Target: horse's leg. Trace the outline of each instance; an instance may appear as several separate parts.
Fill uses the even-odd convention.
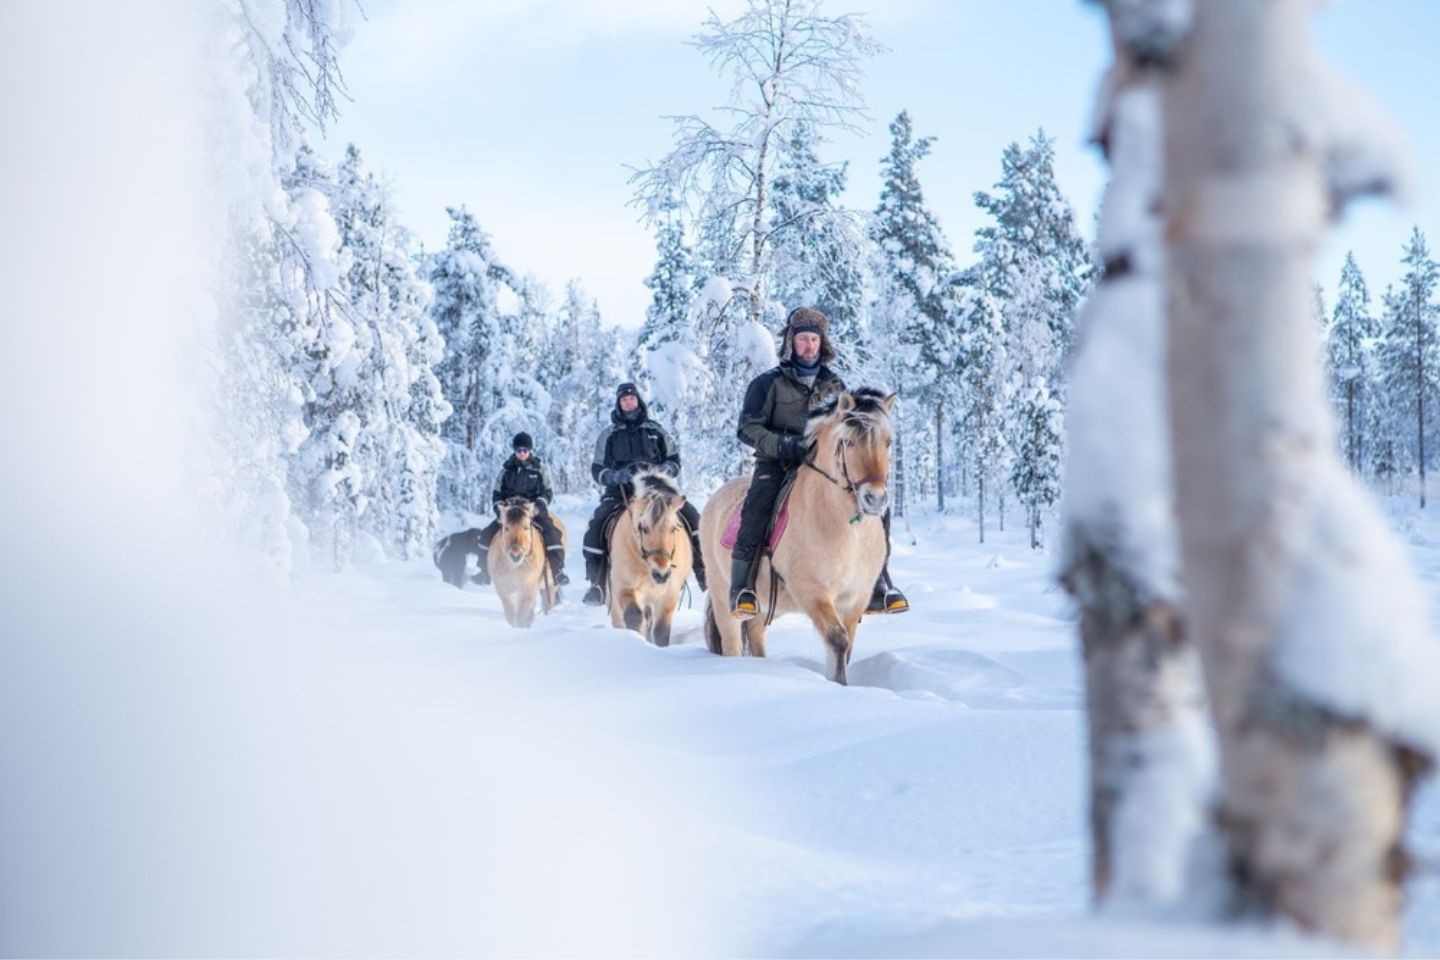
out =
[[[829,597],[822,597],[808,605],[806,611],[825,643],[827,654],[827,677],[843,685],[848,683],[846,674],[851,648],[851,634],[846,625],[840,618]]]
[[[638,633],[645,637],[644,613],[635,601],[632,595],[624,603],[622,610],[623,623],[625,627]]]
[[[521,620],[520,626],[527,628],[532,627],[535,619],[535,610],[537,598],[536,589],[527,589],[523,600],[520,605],[519,615]]]
[[[653,620],[651,629],[653,642],[659,647],[668,647],[671,638],[673,617],[676,608],[676,604],[670,604],[659,613]]]
[[[502,605],[507,623],[513,626],[517,626],[518,611],[510,595],[507,591],[500,589],[497,584],[497,593],[501,599]]]
[[[764,616],[756,616],[743,624],[748,643],[750,656],[762,658],[766,657],[766,636],[768,629]]]

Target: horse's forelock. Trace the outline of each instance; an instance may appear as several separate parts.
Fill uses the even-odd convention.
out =
[[[880,427],[889,425],[889,415],[883,403],[888,396],[884,391],[871,387],[862,387],[848,393],[854,404],[838,423],[833,422],[840,402],[838,395],[828,398],[809,411],[806,432],[807,438],[814,439],[825,427],[834,425],[851,432],[866,435],[872,433]]]
[[[658,526],[663,520],[668,507],[669,499],[662,496],[653,496],[650,501],[648,510],[650,522],[653,526]]]
[[[505,511],[505,524],[518,524],[524,521],[526,514],[526,506],[522,504],[510,504]]]
[[[639,494],[650,496],[674,497],[680,495],[680,491],[674,480],[669,474],[656,470],[637,474],[633,481]]]

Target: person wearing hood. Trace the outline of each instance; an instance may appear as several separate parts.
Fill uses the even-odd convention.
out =
[[[605,602],[603,581],[607,545],[604,539],[605,527],[610,517],[624,507],[628,494],[628,484],[634,474],[646,468],[660,469],[672,477],[679,477],[681,465],[678,447],[659,424],[650,418],[647,407],[634,382],[624,382],[617,387],[615,405],[611,412],[611,425],[603,430],[597,439],[591,468],[592,476],[602,489],[601,499],[592,517],[584,539],[586,573],[590,586],[583,599],[586,604],[600,605]],[[705,589],[704,569],[700,547],[698,510],[688,501],[678,510],[690,536],[693,550],[693,571],[701,590]]]
[[[564,570],[564,547],[562,538],[548,512],[549,503],[553,495],[549,472],[543,461],[534,451],[532,437],[522,431],[512,438],[512,456],[503,464],[492,489],[492,510],[511,498],[525,499],[535,504],[534,522],[540,530],[555,583],[563,586],[570,582]],[[472,579],[481,585],[490,583],[488,567],[488,548],[502,526],[497,518],[480,531],[476,541],[479,552],[479,571]]]
[[[737,430],[740,441],[754,450],[755,462],[751,483],[743,503],[741,523],[732,556],[730,610],[734,619],[747,620],[758,613],[758,601],[753,584],[755,559],[768,528],[778,495],[788,475],[799,468],[808,455],[804,437],[810,407],[846,390],[844,382],[829,366],[837,354],[828,336],[828,317],[818,309],[802,306],[790,312],[783,330],[779,365],[753,379],[747,389]],[[887,561],[875,586],[866,613],[900,613],[908,610],[908,601],[889,578],[888,569],[890,515],[887,510],[882,519],[887,541]]]

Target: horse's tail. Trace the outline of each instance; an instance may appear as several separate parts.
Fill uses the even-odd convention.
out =
[[[704,624],[704,634],[707,648],[712,654],[719,655],[723,652],[720,633],[715,617],[713,601],[707,592],[705,607]]]

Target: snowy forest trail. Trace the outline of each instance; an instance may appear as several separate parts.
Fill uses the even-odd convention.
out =
[[[369,679],[355,687],[354,708],[380,729],[408,729],[438,757],[434,767],[405,758],[399,767],[416,777],[405,796],[479,789],[511,817],[475,836],[477,863],[423,848],[466,833],[462,825],[436,821],[419,830],[420,847],[405,851],[422,875],[468,889],[479,875],[531,870],[549,890],[555,868],[569,874],[549,895],[559,914],[571,912],[576,894],[601,913],[616,909],[627,923],[590,949],[623,952],[810,954],[889,951],[1006,952],[1006,920],[1082,918],[1088,907],[1083,686],[1066,599],[1053,585],[1048,555],[1028,550],[1025,531],[1002,533],[981,547],[962,518],[921,516],[913,547],[898,529],[893,565],[914,612],[862,624],[849,689],[824,681],[821,643],[802,617],[782,618],[772,629],[769,660],[724,660],[707,653],[700,636],[701,595],[677,616],[677,645],[656,649],[577,602],[581,585],[571,585],[565,605],[527,632],[508,628],[493,590],[445,586],[429,563],[379,565],[309,580],[301,593],[316,630],[345,640],[317,661]],[[1440,940],[1421,907],[1438,902],[1433,884],[1421,883],[1411,917],[1414,943]],[[1440,837],[1434,802],[1421,806],[1420,839]],[[509,944],[504,916],[495,919],[483,949]],[[458,700],[455,713],[434,713],[435,688]],[[559,511],[574,530],[586,519],[578,502]],[[1434,553],[1426,574],[1440,584],[1440,546],[1416,545]],[[979,944],[962,945],[977,922],[988,931]],[[491,852],[491,829],[506,839],[498,858]],[[450,870],[420,869],[438,855]],[[383,752],[372,759],[382,769],[394,759]]]

